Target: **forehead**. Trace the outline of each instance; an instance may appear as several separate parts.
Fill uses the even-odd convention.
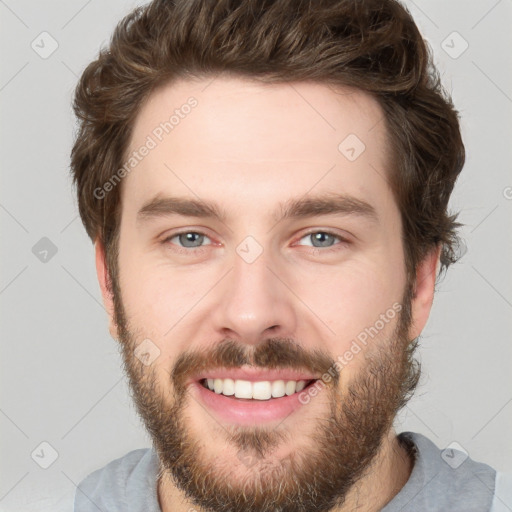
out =
[[[314,189],[318,193],[340,191],[370,201],[382,202],[390,193],[385,176],[387,159],[384,115],[377,101],[368,94],[349,88],[334,89],[324,84],[305,82],[278,84],[264,84],[247,79],[218,76],[213,79],[182,80],[161,87],[152,94],[140,110],[133,127],[127,158],[135,152],[146,154],[135,161],[123,184],[123,204],[128,197],[128,206],[139,207],[157,194],[161,194],[229,199],[234,207],[265,207],[278,200],[283,201]],[[144,145],[150,149],[140,152]]]

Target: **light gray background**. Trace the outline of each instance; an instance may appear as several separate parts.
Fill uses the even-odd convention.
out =
[[[129,399],[116,344],[109,336],[95,273],[93,248],[78,217],[68,173],[74,123],[70,105],[73,88],[84,66],[95,57],[99,46],[106,43],[117,21],[141,2],[121,0],[80,0],[56,1],[0,0],[0,33],[2,60],[0,79],[2,171],[1,175],[0,220],[2,232],[2,261],[0,278],[1,338],[0,446],[1,452],[0,511],[70,510],[76,484],[88,473],[135,448],[151,445]],[[429,323],[423,334],[420,352],[424,370],[421,386],[397,422],[397,429],[423,432],[442,449],[455,440],[473,457],[504,471],[512,471],[512,342],[512,279],[510,270],[512,239],[511,113],[512,109],[512,0],[448,1],[406,2],[435,53],[436,61],[461,115],[468,160],[452,199],[452,210],[460,210],[468,252],[440,284]],[[32,247],[43,237],[48,237],[59,251],[44,264],[33,254]],[[58,42],[58,49],[45,60],[30,47],[33,40],[40,46],[43,30]],[[46,471],[35,462],[48,462],[52,451],[41,442],[48,442],[59,456]],[[465,44],[455,31],[470,45],[464,53],[455,58]],[[51,40],[45,39],[46,52]]]

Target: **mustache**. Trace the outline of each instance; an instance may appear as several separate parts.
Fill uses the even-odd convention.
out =
[[[339,373],[336,368],[334,359],[327,353],[318,349],[308,352],[296,342],[289,338],[269,338],[255,347],[250,347],[232,339],[225,339],[217,344],[202,351],[187,351],[179,356],[171,373],[171,377],[177,392],[184,390],[186,380],[195,374],[220,367],[229,369],[238,368],[245,365],[263,369],[290,369],[303,370],[322,375],[330,370],[333,385],[338,385]]]

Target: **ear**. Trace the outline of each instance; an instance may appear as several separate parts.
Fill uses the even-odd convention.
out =
[[[105,308],[109,317],[109,331],[112,337],[117,340],[118,338],[118,334],[117,325],[114,320],[114,306],[112,293],[108,286],[110,279],[106,263],[105,252],[103,244],[98,237],[95,242],[95,258],[97,275]]]
[[[428,320],[433,301],[435,288],[436,278],[440,262],[441,244],[430,251],[420,263],[417,268],[412,301],[412,323],[410,328],[409,339],[415,339],[421,334]]]

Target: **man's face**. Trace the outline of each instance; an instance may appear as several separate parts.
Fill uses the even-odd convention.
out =
[[[140,111],[131,137],[130,153],[144,145],[152,147],[123,181],[119,252],[119,280],[114,283],[115,320],[135,401],[156,446],[167,477],[200,507],[221,511],[303,510],[325,510],[342,501],[347,491],[376,455],[390,428],[410,366],[404,354],[408,340],[409,308],[399,211],[387,182],[387,147],[383,114],[375,99],[350,88],[337,93],[322,84],[262,85],[239,79],[217,78],[211,81],[183,81],[157,90]],[[166,134],[161,125],[178,109],[179,119]],[[215,205],[222,218],[200,214],[205,205]],[[192,108],[181,108],[192,95],[198,103]]]

